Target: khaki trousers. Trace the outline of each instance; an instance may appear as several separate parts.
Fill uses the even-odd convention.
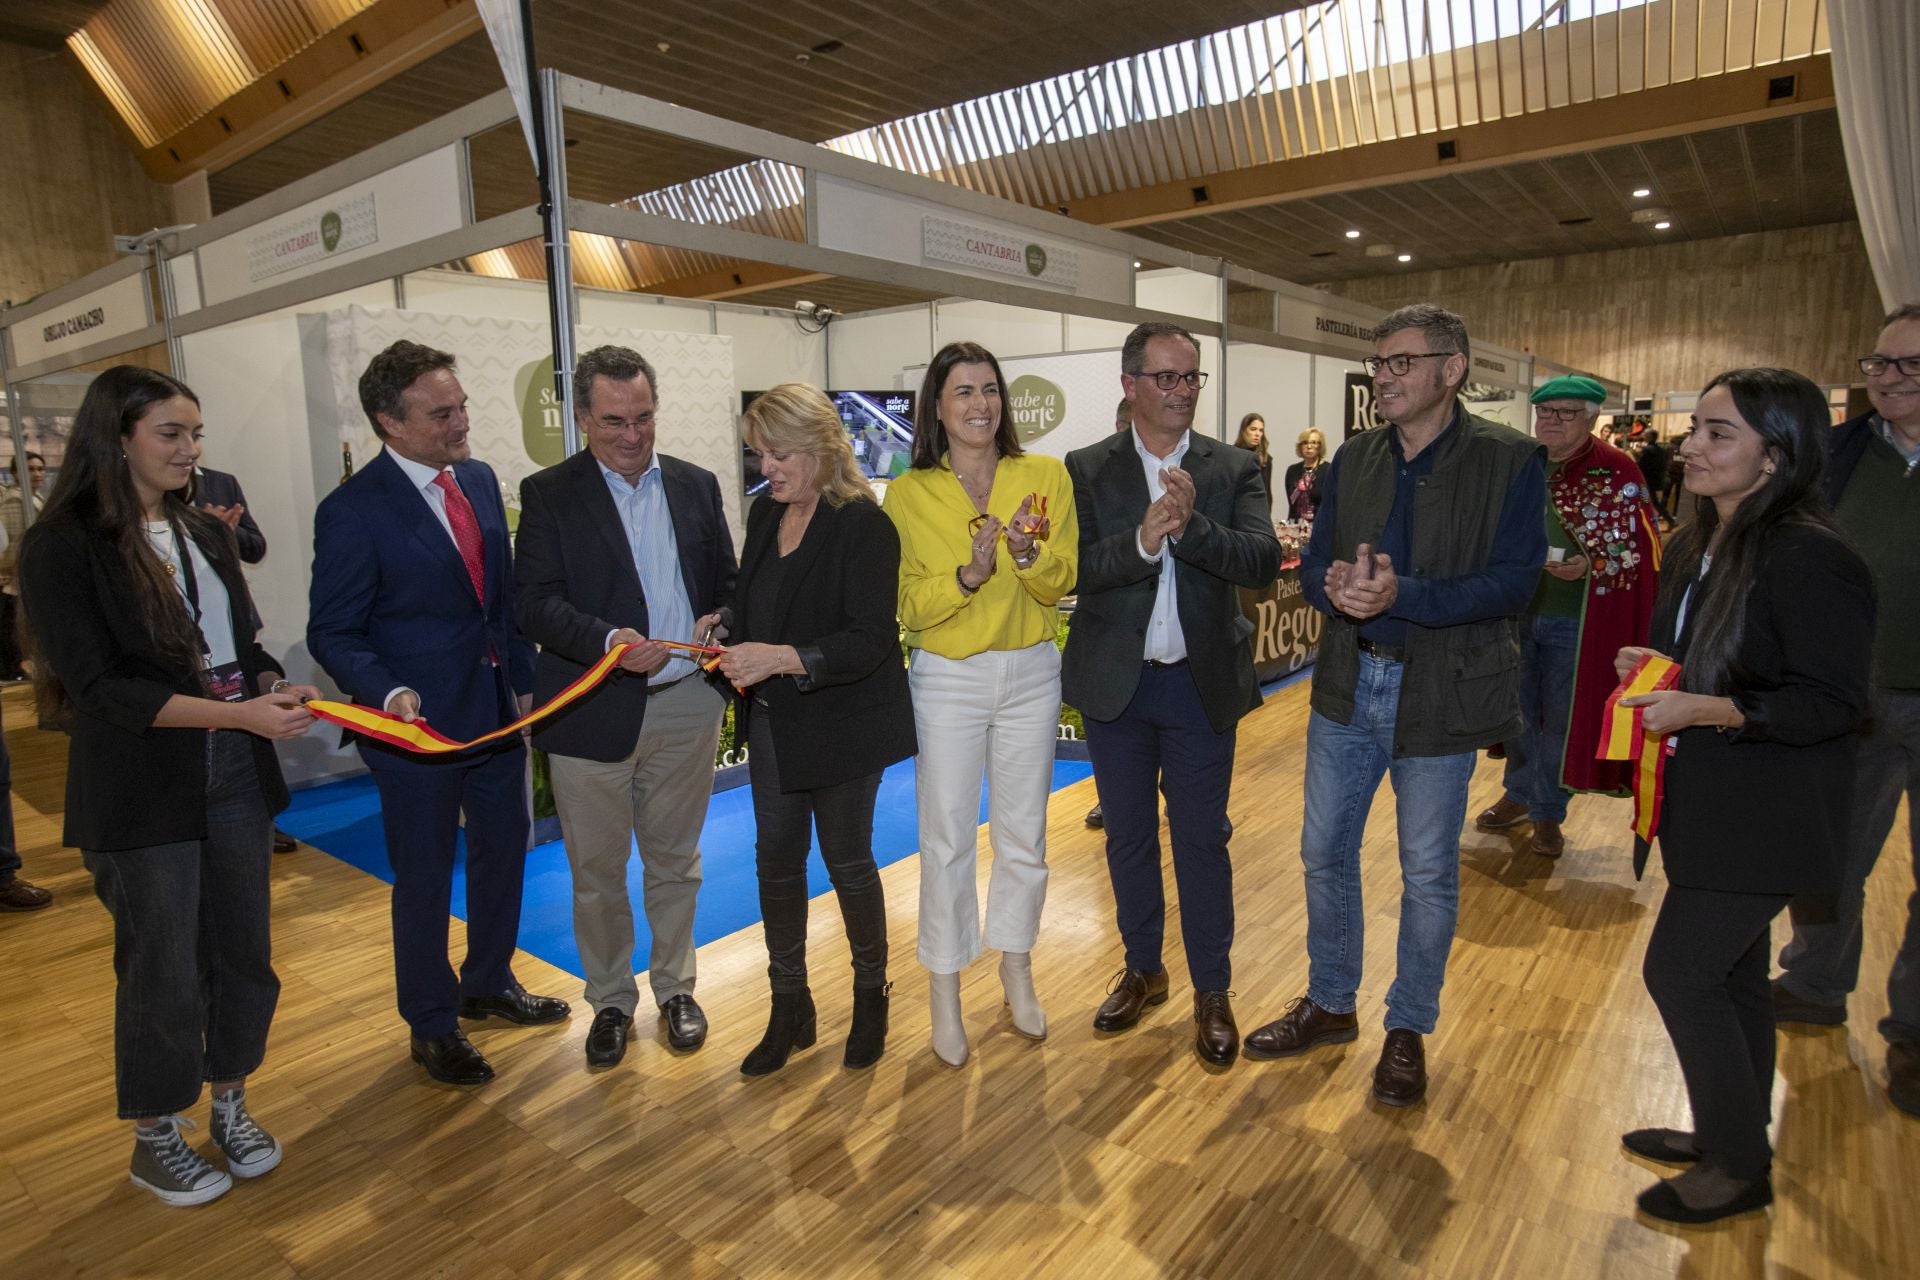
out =
[[[550,755],[550,772],[572,876],[576,942],[586,977],[585,996],[596,1012],[611,1006],[633,1017],[639,1000],[633,967],[635,929],[627,882],[628,863],[636,843],[643,868],[643,905],[652,939],[647,973],[656,1005],[695,989],[694,915],[702,868],[698,840],[711,797],[713,763],[724,706],[723,697],[700,678],[688,678],[649,699],[635,750],[624,760],[609,763],[558,755]]]

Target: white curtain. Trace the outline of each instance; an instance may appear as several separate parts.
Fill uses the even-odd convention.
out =
[[[1886,309],[1920,300],[1920,3],[1915,0],[1828,0],[1836,97],[1850,179],[1869,258]]]

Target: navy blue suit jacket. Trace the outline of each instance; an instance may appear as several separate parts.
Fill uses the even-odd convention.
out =
[[[317,511],[307,641],[315,658],[352,701],[379,708],[391,690],[404,685],[420,694],[422,715],[438,732],[463,741],[500,727],[515,715],[514,695],[532,690],[534,653],[515,626],[511,543],[494,471],[478,460],[455,464],[452,473],[476,513],[485,547],[485,604],[477,599],[457,547],[424,498],[385,450],[322,501]]]

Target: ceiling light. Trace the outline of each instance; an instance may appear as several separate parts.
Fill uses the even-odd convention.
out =
[[[1663,231],[1671,228],[1672,222],[1663,220],[1653,223],[1654,229]]]
[[[1652,194],[1650,188],[1643,187],[1634,189],[1632,193],[1634,198],[1647,198]]]
[[[1142,264],[1140,260],[1133,260],[1133,268],[1137,270],[1141,268]]]
[[[1345,237],[1349,239],[1359,239],[1362,233],[1359,229],[1350,229],[1345,232]]]
[[[1671,210],[1658,206],[1649,206],[1633,210],[1630,214],[1630,222],[1639,225],[1653,225],[1672,222]]]
[[[1397,261],[1404,263],[1412,262],[1412,255],[1409,253],[1402,253],[1397,256]]]

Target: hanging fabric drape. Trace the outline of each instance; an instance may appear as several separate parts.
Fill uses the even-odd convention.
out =
[[[1836,100],[1851,184],[1868,255],[1884,306],[1889,310],[1920,299],[1920,5],[1911,0],[1828,0]]]

